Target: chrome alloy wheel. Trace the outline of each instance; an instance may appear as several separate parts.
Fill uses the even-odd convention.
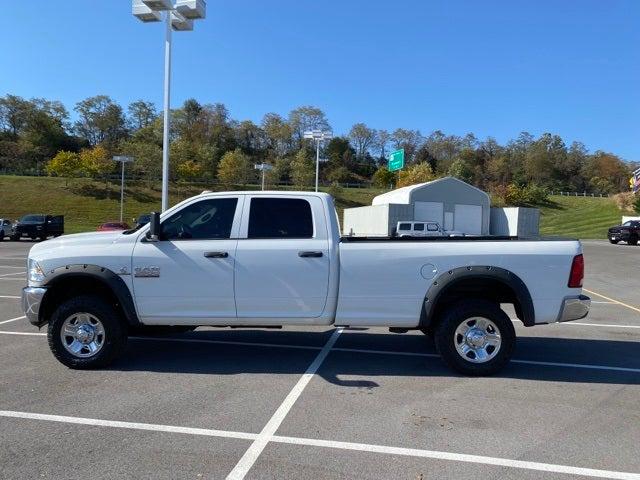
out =
[[[491,321],[482,317],[472,317],[465,320],[457,327],[454,337],[454,343],[457,353],[466,360],[473,363],[486,363],[495,357],[500,350],[501,342],[501,337],[500,332],[496,325]]]
[[[89,313],[79,312],[68,317],[63,324],[60,333],[61,340],[64,347],[68,352],[77,357],[84,358],[92,357],[98,353],[104,345],[105,337],[104,327],[98,318]]]

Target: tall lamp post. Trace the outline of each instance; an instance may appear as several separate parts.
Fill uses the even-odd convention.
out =
[[[204,19],[206,15],[206,0],[177,0],[174,5],[173,0],[132,0],[132,14],[141,21],[146,23],[162,21],[162,16],[161,12],[165,11],[165,20],[166,24],[165,37],[164,93],[163,98],[163,153],[162,176],[162,212],[168,208],[169,157],[170,100],[171,55],[172,29],[178,31],[193,31],[193,20]]]
[[[304,131],[304,138],[309,139],[315,140],[316,144],[316,164],[315,187],[315,191],[318,191],[319,178],[320,148],[320,143],[325,140],[328,140],[332,138],[332,133],[328,131],[316,130],[310,131]]]
[[[123,223],[123,215],[124,193],[124,173],[125,163],[133,162],[134,158],[129,156],[113,156],[113,160],[117,162],[121,162],[121,188],[120,211],[120,222]]]

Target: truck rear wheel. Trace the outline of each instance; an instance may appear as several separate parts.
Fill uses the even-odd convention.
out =
[[[61,363],[72,369],[88,369],[105,367],[121,354],[126,344],[127,330],[114,308],[98,296],[87,295],[72,298],[62,303],[54,312],[48,326],[48,343],[53,354]]]
[[[446,364],[455,370],[465,375],[478,376],[492,375],[502,369],[509,361],[515,346],[515,330],[509,317],[500,309],[499,305],[483,300],[466,300],[452,306],[444,312],[440,318],[435,330],[435,341],[436,347]]]

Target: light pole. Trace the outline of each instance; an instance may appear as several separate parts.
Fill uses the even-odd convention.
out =
[[[124,173],[125,163],[133,162],[134,158],[129,156],[113,156],[113,160],[117,162],[121,162],[121,188],[120,211],[120,222],[123,223],[123,215],[124,193]]]
[[[332,133],[328,131],[316,130],[310,131],[304,131],[304,138],[309,139],[315,140],[316,144],[316,163],[315,186],[315,191],[318,192],[319,176],[319,168],[320,158],[319,154],[320,150],[320,142],[327,140],[332,138]]]
[[[169,158],[170,103],[171,55],[172,29],[178,31],[188,31],[193,30],[193,20],[204,19],[206,14],[206,0],[177,0],[174,6],[173,0],[132,0],[132,14],[144,23],[161,21],[161,12],[165,11],[165,50],[163,111],[163,153],[162,176],[162,212],[168,208]]]
[[[254,165],[254,169],[259,170],[262,172],[261,188],[264,192],[265,188],[265,172],[273,170],[273,166],[269,164],[265,163],[260,163],[262,164],[256,164]]]

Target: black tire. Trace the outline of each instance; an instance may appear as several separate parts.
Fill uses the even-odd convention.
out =
[[[197,326],[187,326],[151,325],[138,325],[140,326],[130,327],[130,335],[147,336],[159,336],[179,334],[186,333],[195,330]]]
[[[126,346],[127,334],[126,324],[122,321],[115,309],[99,296],[86,295],[72,298],[62,303],[54,312],[49,322],[48,329],[48,344],[54,356],[64,365],[73,369],[91,369],[104,367],[108,365],[120,355]],[[100,321],[104,330],[104,336],[101,347],[93,356],[83,357],[75,355],[64,346],[60,333],[65,321],[76,313],[89,313]]]
[[[10,240],[13,241],[19,241],[21,237],[13,235],[11,237],[10,235]]]
[[[501,370],[509,361],[515,347],[516,339],[515,330],[512,322],[505,312],[500,309],[499,305],[483,300],[472,299],[460,302],[451,306],[442,313],[435,328],[435,345],[444,362],[453,369],[465,375],[474,376],[485,376],[494,374]],[[481,364],[473,361],[474,353],[470,353],[468,357],[464,357],[456,348],[456,343],[460,343],[464,338],[456,335],[456,331],[461,324],[472,317],[480,317],[488,320],[496,326],[501,339],[501,344],[494,355],[495,347],[489,354],[490,358]]]
[[[627,242],[630,245],[634,245],[634,246],[638,244],[638,237],[634,235],[635,236],[631,236]]]
[[[618,244],[619,241],[617,240],[609,240],[611,244]]]

